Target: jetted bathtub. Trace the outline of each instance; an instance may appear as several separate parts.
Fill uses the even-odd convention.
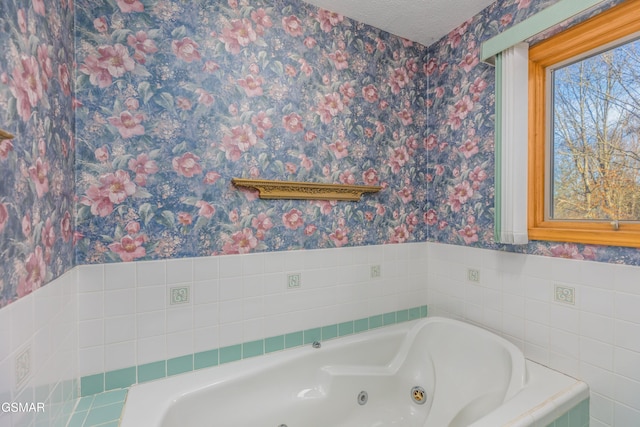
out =
[[[120,427],[242,427],[246,426],[287,427],[349,427],[380,426],[453,427],[546,426],[589,396],[586,384],[525,359],[518,348],[504,339],[481,328],[450,319],[430,317],[310,345],[196,371],[132,387],[129,391]]]

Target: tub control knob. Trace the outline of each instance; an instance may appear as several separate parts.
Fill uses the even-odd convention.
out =
[[[321,343],[319,341],[315,341],[312,343],[312,347],[316,349],[322,348],[321,347]]]

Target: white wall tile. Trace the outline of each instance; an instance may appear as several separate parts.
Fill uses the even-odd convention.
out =
[[[201,257],[193,259],[194,277],[194,281],[202,281],[214,279],[218,279],[219,272],[219,268],[218,257]]]
[[[105,280],[104,291],[120,289],[129,289],[134,287],[136,282],[136,263],[113,263],[104,265]]]
[[[166,261],[162,260],[163,261],[148,261],[136,263],[136,278],[137,286],[141,287],[162,285],[166,284]]]
[[[188,283],[193,281],[193,259],[189,258],[185,258],[181,259],[172,259],[166,261],[166,281],[167,285],[175,284]]]

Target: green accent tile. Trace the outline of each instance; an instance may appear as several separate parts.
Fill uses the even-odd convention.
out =
[[[225,347],[219,349],[219,363],[222,364],[240,360],[242,357],[242,345],[240,344],[231,346]]]
[[[314,342],[315,341],[321,341],[322,337],[322,329],[320,328],[312,328],[314,329],[309,329],[304,331],[304,344],[310,344]]]
[[[120,389],[98,394],[96,395],[92,404],[92,409],[98,407],[125,401],[127,393],[127,389]]]
[[[391,325],[396,323],[396,313],[394,312],[390,312],[392,313],[385,313],[383,316],[383,323],[386,327],[386,325]]]
[[[103,424],[99,427],[119,427],[119,420],[118,420],[104,424]]]
[[[396,312],[396,317],[397,323],[405,322],[409,320],[409,311],[407,310],[401,310]]]
[[[354,322],[352,321],[347,321],[349,322],[345,322],[338,324],[338,335],[341,336],[350,335],[354,333]]]
[[[415,307],[410,309],[409,310],[409,320],[415,320],[420,318],[421,316],[420,307]]]
[[[86,396],[95,394],[100,393],[104,391],[104,373],[87,376],[81,378],[81,396]]]
[[[420,307],[420,313],[421,317],[427,317],[428,313],[428,310],[426,305]]]
[[[138,382],[141,383],[163,378],[167,376],[166,367],[166,361],[158,361],[138,366]]]
[[[75,412],[71,417],[69,420],[67,427],[82,427],[84,423],[86,417],[88,413],[88,411],[83,411],[79,412]]]
[[[130,367],[122,369],[111,371],[105,373],[105,390],[110,390],[128,387],[136,383],[136,367]]]
[[[199,369],[206,368],[218,365],[218,359],[219,355],[217,349],[196,353],[194,355],[194,369]]]
[[[278,336],[272,337],[265,339],[265,353],[269,353],[282,350],[285,348],[285,335],[280,335]]]
[[[167,376],[170,376],[192,371],[193,371],[193,355],[186,355],[167,360]]]
[[[298,332],[290,333],[285,335],[285,348],[290,348],[302,345],[304,341],[303,340],[303,333],[304,332],[300,331]]]
[[[336,324],[332,324],[334,325],[330,325],[322,327],[322,340],[327,340],[335,338],[338,336],[338,325]]]
[[[570,427],[583,427],[588,425],[589,421],[589,399],[585,399],[573,408],[569,413],[569,423]]]
[[[247,358],[259,356],[264,354],[264,340],[255,340],[257,341],[247,342],[242,344],[242,358]]]
[[[83,411],[88,410],[91,406],[93,402],[95,395],[88,395],[90,396],[83,397],[79,400],[76,406],[75,411]]]
[[[368,317],[363,319],[359,319],[354,321],[354,332],[357,333],[363,332],[369,330],[369,321]]]
[[[372,329],[378,328],[382,326],[383,326],[383,316],[381,315],[374,315],[376,316],[371,316],[369,319],[369,328]]]
[[[569,414],[568,412],[564,414],[559,418],[549,425],[551,427],[569,427]]]
[[[112,404],[111,405],[103,406],[95,408],[91,408],[85,420],[84,426],[95,426],[110,422],[119,420],[124,405],[123,402]]]

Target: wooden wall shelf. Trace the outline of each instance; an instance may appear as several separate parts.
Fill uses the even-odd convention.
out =
[[[0,140],[11,139],[15,138],[13,137],[15,136],[1,129],[0,130]]]
[[[374,193],[379,191],[382,187],[376,186],[314,183],[287,181],[260,180],[233,178],[232,183],[236,186],[253,188],[259,191],[259,197],[262,199],[287,199],[320,200],[359,201],[363,193]]]

